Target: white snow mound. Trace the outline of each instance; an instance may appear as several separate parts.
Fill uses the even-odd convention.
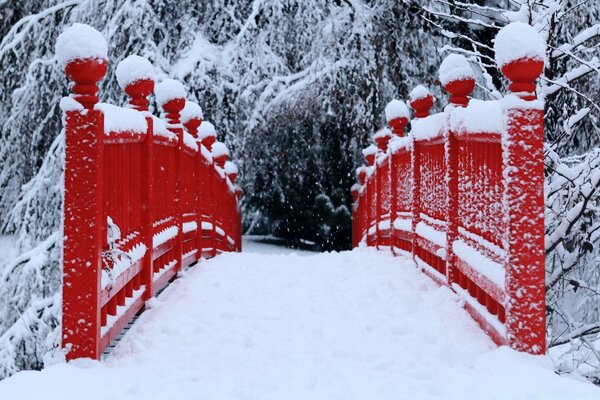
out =
[[[136,55],[130,55],[124,59],[118,64],[115,72],[118,84],[123,89],[128,85],[136,81],[148,79],[155,81],[155,76],[153,66],[146,58]]]
[[[55,49],[57,58],[59,63],[63,68],[70,62],[77,59],[101,59],[106,60],[108,57],[108,47],[105,39],[100,32],[86,24],[76,23],[63,31],[58,37]]]
[[[425,98],[431,95],[430,91],[424,86],[422,85],[417,85],[409,94],[409,102],[413,102],[417,100]]]
[[[399,118],[409,118],[409,111],[404,101],[394,99],[389,102],[385,108],[385,115],[388,122],[394,119]]]
[[[184,108],[181,112],[180,119],[183,124],[193,119],[203,119],[203,111],[201,107],[197,103],[190,101],[186,101]]]
[[[201,124],[198,129],[198,139],[201,141],[208,137],[215,137],[216,135],[216,131],[214,126],[211,122],[204,120]]]
[[[236,165],[231,161],[227,161],[224,165],[224,169],[226,174],[228,175],[233,174],[238,174],[238,169]]]
[[[546,61],[546,44],[540,34],[531,26],[522,22],[513,22],[501,29],[496,36],[494,43],[495,58],[497,63],[500,68],[518,59],[526,58]]]
[[[212,149],[212,156],[216,158],[223,156],[229,156],[229,151],[227,147],[224,143],[218,141],[213,144]]]
[[[364,149],[362,151],[363,156],[375,155],[378,151],[378,147],[373,144],[370,145]]]
[[[160,83],[156,86],[155,90],[156,100],[159,105],[162,105],[173,99],[184,98],[186,97],[186,92],[184,86],[179,81],[172,79],[165,79]]]
[[[439,77],[442,84],[445,85],[451,82],[456,81],[475,78],[475,74],[468,61],[462,54],[449,54],[442,62],[439,68]]]

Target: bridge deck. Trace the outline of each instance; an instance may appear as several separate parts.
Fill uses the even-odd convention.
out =
[[[367,248],[336,254],[288,253],[264,254],[275,248],[247,244],[246,253],[223,255],[189,270],[151,303],[151,309],[142,315],[106,361],[98,362],[80,360],[69,364],[59,363],[39,372],[22,372],[0,383],[0,399],[179,399],[477,399],[597,399],[598,389],[591,385],[555,375],[548,360],[495,347],[462,308],[450,290],[435,285],[408,261]]]

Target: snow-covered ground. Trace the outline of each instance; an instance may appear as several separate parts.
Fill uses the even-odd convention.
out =
[[[435,285],[408,261],[368,248],[341,253],[295,254],[254,242],[246,242],[246,254],[226,254],[189,270],[156,299],[104,362],[86,360],[52,365],[41,372],[22,372],[0,383],[0,399],[102,399],[345,399],[450,399],[564,400],[600,398],[600,390],[589,383],[555,374],[549,359],[516,353],[506,348],[496,348],[469,317],[449,290]]]

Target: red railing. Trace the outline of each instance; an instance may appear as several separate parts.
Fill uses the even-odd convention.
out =
[[[61,102],[65,115],[65,163],[62,342],[68,359],[87,357],[98,359],[110,343],[144,306],[145,302],[161,290],[184,268],[221,252],[241,250],[241,214],[239,205],[240,189],[233,184],[238,172],[226,174],[223,168],[229,154],[223,151],[214,158],[210,151],[215,139],[214,127],[208,122],[203,122],[200,108],[192,103],[186,104],[183,87],[177,81],[167,80],[156,86],[157,100],[162,100],[163,119],[151,115],[148,109],[148,98],[154,90],[154,80],[144,75],[130,80],[123,86],[131,101],[127,108],[98,103],[97,84],[106,74],[107,60],[99,58],[72,59],[66,65],[66,75],[73,81],[72,94]],[[149,70],[153,69],[147,60],[134,56],[135,62]]]
[[[388,116],[392,139],[381,131],[374,136],[379,149],[375,155],[372,145],[364,151],[367,166],[359,169],[359,183],[353,187],[353,244],[386,248],[414,259],[417,266],[438,283],[450,286],[464,301],[465,307],[497,344],[508,344],[516,349],[536,354],[545,353],[544,228],[543,157],[543,103],[535,98],[535,81],[543,69],[542,59],[517,59],[501,69],[511,83],[513,93],[495,101],[468,100],[475,83],[471,74],[445,82],[444,88],[450,95],[450,103],[440,114],[428,115],[434,98],[421,86],[410,94],[410,104],[415,112],[409,135],[403,135],[409,113]]]

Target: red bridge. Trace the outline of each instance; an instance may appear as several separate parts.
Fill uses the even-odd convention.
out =
[[[237,173],[224,144],[216,141],[215,127],[205,120],[199,106],[186,100],[185,90],[179,82],[166,78],[154,88],[154,73],[149,61],[137,56],[126,57],[116,68],[116,79],[129,98],[127,107],[98,103],[98,85],[107,71],[107,45],[101,35],[89,26],[76,25],[59,37],[58,54],[72,85],[72,94],[60,102],[65,114],[66,153],[64,206],[62,347],[55,359],[100,358],[115,339],[121,338],[105,361],[56,362],[50,357],[42,373],[22,372],[0,383],[0,398],[65,399],[65,393],[86,399],[303,398],[520,399],[597,399],[597,388],[557,376],[547,359],[534,355],[545,354],[543,101],[536,99],[535,81],[543,70],[543,49],[530,48],[496,57],[512,93],[489,102],[469,98],[477,81],[465,57],[451,54],[440,66],[440,79],[451,99],[441,112],[429,115],[435,99],[422,85],[408,95],[414,118],[403,101],[394,100],[385,108],[389,128],[378,131],[364,153],[367,165],[358,169],[359,182],[353,188],[353,252],[296,254],[247,239],[246,253],[241,252],[240,189],[234,184]],[[501,51],[514,48],[503,36],[513,23],[499,32],[495,46]],[[154,116],[147,107],[153,91],[163,117]],[[531,27],[521,24],[517,33],[537,34]]]

